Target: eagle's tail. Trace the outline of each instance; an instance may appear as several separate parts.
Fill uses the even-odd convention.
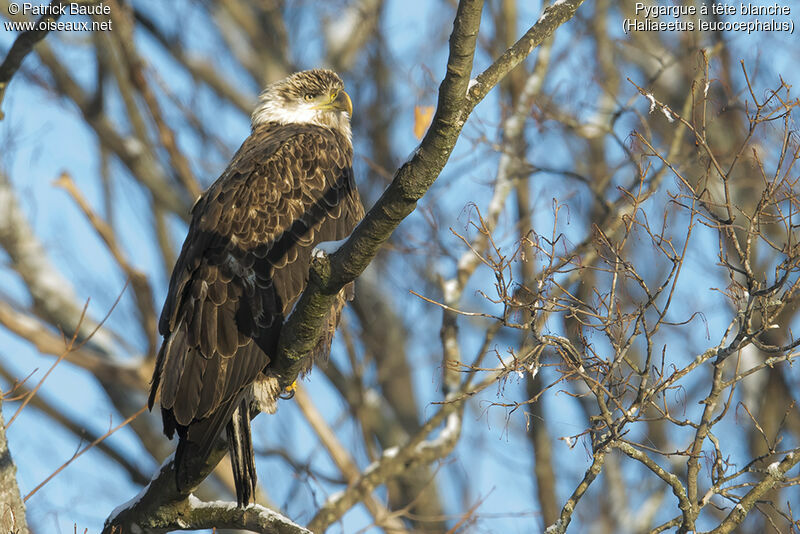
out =
[[[236,399],[221,407],[207,418],[193,421],[191,425],[185,426],[177,424],[171,410],[162,410],[166,434],[170,436],[175,429],[178,433],[179,440],[175,455],[175,464],[177,488],[179,492],[187,494],[201,482],[205,476],[200,474],[207,468],[207,460],[220,436],[222,430],[227,425],[230,429],[233,414],[238,412],[241,399]]]
[[[234,411],[230,421],[227,426],[227,433],[229,452],[232,465],[238,505],[243,507],[248,505],[255,493],[257,478],[255,466],[251,435],[248,401],[242,399]]]

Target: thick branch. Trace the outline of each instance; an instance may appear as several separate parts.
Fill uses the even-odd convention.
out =
[[[551,35],[558,26],[570,18],[584,0],[568,0],[548,8],[531,29],[478,78],[478,84],[467,92],[483,2],[475,0],[461,0],[450,39],[450,53],[446,75],[440,87],[437,110],[431,126],[413,156],[397,170],[391,184],[343,246],[329,258],[321,258],[313,263],[308,286],[282,332],[277,365],[284,386],[291,384],[304,365],[303,360],[314,346],[333,298],[343,286],[361,274],[400,223],[416,208],[416,204],[436,180],[450,156],[469,113],[503,77],[529,54],[535,46]]]
[[[170,458],[142,491],[130,501],[113,511],[104,525],[103,534],[114,534],[134,532],[159,533],[177,530],[187,530],[219,528],[245,529],[264,534],[310,534],[306,530],[280,514],[262,506],[253,504],[244,509],[238,508],[235,503],[219,502],[203,503],[190,494],[211,472],[228,450],[224,440],[219,440],[208,459],[194,466],[194,476],[186,490],[179,493],[175,482],[174,459]]]
[[[181,530],[221,529],[231,528],[248,530],[264,534],[311,534],[308,530],[296,524],[281,514],[262,506],[254,504],[242,509],[229,502],[203,502],[190,495],[186,507],[181,512],[177,520],[181,525]]]
[[[484,93],[466,99],[483,4],[482,0],[460,0],[450,40],[450,53],[446,75],[440,87],[438,106],[431,127],[410,160],[398,169],[391,184],[345,244],[332,256],[316,258],[312,265],[308,287],[282,331],[279,350],[274,367],[284,386],[291,384],[304,366],[304,360],[315,347],[332,304],[340,289],[361,274],[403,219],[408,216],[442,171],[450,156],[470,111],[509,70],[521,62],[535,45],[529,44],[527,54],[513,52],[521,46],[517,43],[500,60],[504,66],[495,68],[498,74],[485,77]],[[454,445],[460,432],[460,413],[455,413],[459,403],[453,402],[444,406],[401,451],[388,452],[344,492],[330,499],[308,525],[313,530],[320,530],[339,518],[347,510],[391,476],[403,472],[411,465],[429,462],[448,454]],[[159,528],[157,522],[164,507],[185,506],[187,495],[179,495],[175,489],[173,465],[170,460],[135,501],[109,518],[103,534],[111,534],[111,526],[138,523],[140,527]],[[225,447],[220,443],[205,463],[193,470],[198,485],[224,455]],[[531,44],[551,35],[558,25],[544,16],[526,35],[532,32],[536,37]],[[451,413],[452,418],[439,438],[425,443],[424,438]],[[584,0],[571,0],[559,5],[570,9],[570,16]],[[546,19],[545,30],[536,30]],[[565,16],[557,18],[563,22],[569,18]]]
[[[546,39],[550,37],[560,25],[571,19],[584,0],[564,0],[547,7],[536,23],[523,36],[489,67],[475,79],[476,83],[471,85],[468,97],[469,107],[465,110],[468,114],[488,93],[501,80],[520,63],[538,46]]]
[[[482,0],[462,0],[459,5],[450,39],[450,53],[446,75],[440,87],[438,108],[428,132],[411,159],[398,169],[391,184],[345,244],[327,261],[322,259],[315,262],[308,286],[296,309],[285,326],[281,337],[279,362],[285,364],[284,381],[291,384],[303,364],[302,360],[314,346],[333,297],[346,283],[355,279],[366,267],[402,220],[416,208],[416,204],[436,179],[449,158],[464,124],[461,114],[469,81],[483,4]]]

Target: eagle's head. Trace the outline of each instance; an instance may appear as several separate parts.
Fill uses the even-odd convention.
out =
[[[324,69],[315,69],[295,73],[266,87],[259,97],[259,103],[250,118],[254,129],[260,124],[268,122],[275,122],[283,124],[309,123],[337,130],[350,139],[350,117],[352,113],[352,104],[348,94],[344,90],[344,85],[341,79],[335,72]]]

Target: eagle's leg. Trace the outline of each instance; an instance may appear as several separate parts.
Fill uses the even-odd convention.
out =
[[[234,480],[237,496],[238,507],[244,507],[248,505],[255,493],[257,480],[251,436],[250,423],[250,412],[247,400],[242,399],[234,411],[231,419],[227,426],[227,434],[230,457],[233,470]]]

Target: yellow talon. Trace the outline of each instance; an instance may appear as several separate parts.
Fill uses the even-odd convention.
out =
[[[298,386],[296,379],[292,384],[286,387],[284,391],[280,396],[282,399],[287,400],[293,398]]]

